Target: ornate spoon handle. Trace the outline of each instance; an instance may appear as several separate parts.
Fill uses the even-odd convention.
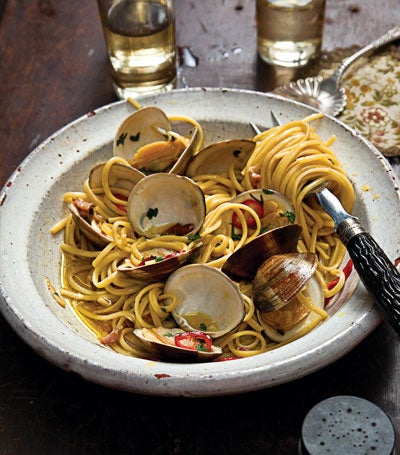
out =
[[[382,309],[387,319],[399,336],[400,334],[400,274],[381,248],[371,236],[365,231],[356,218],[351,216],[345,212],[338,199],[328,189],[324,189],[316,193],[317,198],[323,207],[334,220],[337,233],[347,249],[355,267],[364,285]]]
[[[397,25],[380,37],[360,49],[349,57],[345,58],[338,68],[334,72],[330,77],[323,82],[324,85],[329,84],[333,84],[336,86],[338,86],[341,79],[346,70],[358,59],[363,56],[379,48],[380,47],[397,39],[400,38],[400,25]]]

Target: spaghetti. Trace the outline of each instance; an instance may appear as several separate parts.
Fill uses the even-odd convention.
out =
[[[298,224],[304,229],[298,245],[299,251],[311,251],[318,255],[317,278],[326,299],[335,295],[342,289],[345,279],[341,266],[346,251],[334,232],[332,220],[309,195],[320,184],[327,181],[347,211],[351,210],[354,200],[354,191],[344,171],[330,147],[334,137],[324,143],[309,123],[322,115],[313,115],[304,119],[273,128],[254,137],[256,144],[254,151],[242,169],[235,169],[233,164],[225,175],[204,174],[193,177],[204,193],[207,213],[200,232],[204,247],[196,261],[219,269],[232,253],[258,236],[262,231],[261,219],[254,207],[233,200],[238,194],[257,188],[266,188],[283,194],[292,202]],[[162,235],[152,239],[139,238],[129,222],[126,211],[128,193],[112,186],[109,181],[110,169],[117,163],[129,164],[121,158],[112,157],[105,165],[99,187],[91,188],[87,179],[81,192],[69,192],[64,195],[64,201],[70,203],[77,198],[90,204],[101,219],[101,229],[110,239],[107,246],[100,248],[92,243],[83,235],[70,215],[53,227],[52,234],[64,230],[64,240],[61,245],[62,255],[62,282],[57,301],[71,308],[100,341],[122,354],[146,358],[150,355],[133,333],[133,329],[176,326],[170,314],[176,306],[175,296],[164,294],[164,282],[152,283],[141,283],[118,271],[118,265],[127,259],[135,266],[143,264],[143,251],[149,247],[178,251],[189,249],[193,246],[193,239],[183,235]],[[315,307],[305,291],[295,298],[306,308],[306,314],[314,314],[311,322],[282,341],[273,341],[265,334],[252,298],[252,284],[243,282],[239,284],[245,308],[245,316],[241,324],[233,331],[213,342],[223,348],[223,358],[244,357],[259,354],[286,344],[308,332],[328,316],[326,310]],[[233,214],[239,224],[240,236],[236,235],[232,228]],[[186,118],[175,117],[174,120],[190,121],[203,134],[199,122]],[[254,221],[254,226],[248,226],[250,216]]]

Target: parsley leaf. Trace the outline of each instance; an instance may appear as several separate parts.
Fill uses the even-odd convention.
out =
[[[122,145],[124,145],[124,143],[128,133],[121,133],[117,140],[116,144],[117,146]]]
[[[157,217],[158,213],[158,208],[149,208],[146,214],[147,218],[152,219],[153,217]]]
[[[130,141],[135,142],[139,141],[140,137],[140,132],[139,132],[135,135],[130,135],[129,137]]]
[[[290,223],[294,223],[295,219],[295,214],[293,212],[287,211],[283,213],[280,213],[280,216],[283,217],[287,217]]]

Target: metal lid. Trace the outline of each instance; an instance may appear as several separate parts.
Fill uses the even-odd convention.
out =
[[[351,396],[338,396],[322,401],[311,409],[303,422],[301,440],[299,444],[299,453],[305,455],[342,455],[348,453],[355,455],[375,454],[384,455],[394,455],[395,439],[395,434],[392,422],[386,414],[378,407],[367,400]]]

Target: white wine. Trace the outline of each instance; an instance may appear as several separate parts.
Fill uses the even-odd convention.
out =
[[[319,53],[321,46],[325,4],[325,0],[257,0],[257,14],[258,48],[260,57],[267,62],[287,66],[302,66]]]
[[[176,71],[175,25],[173,15],[165,2],[158,1],[130,0],[121,0],[112,4],[106,15],[102,14],[103,27],[109,56],[111,62],[114,82],[116,86],[116,91],[120,90],[119,97],[129,96],[129,92],[144,92],[164,87],[169,84],[175,79]]]

